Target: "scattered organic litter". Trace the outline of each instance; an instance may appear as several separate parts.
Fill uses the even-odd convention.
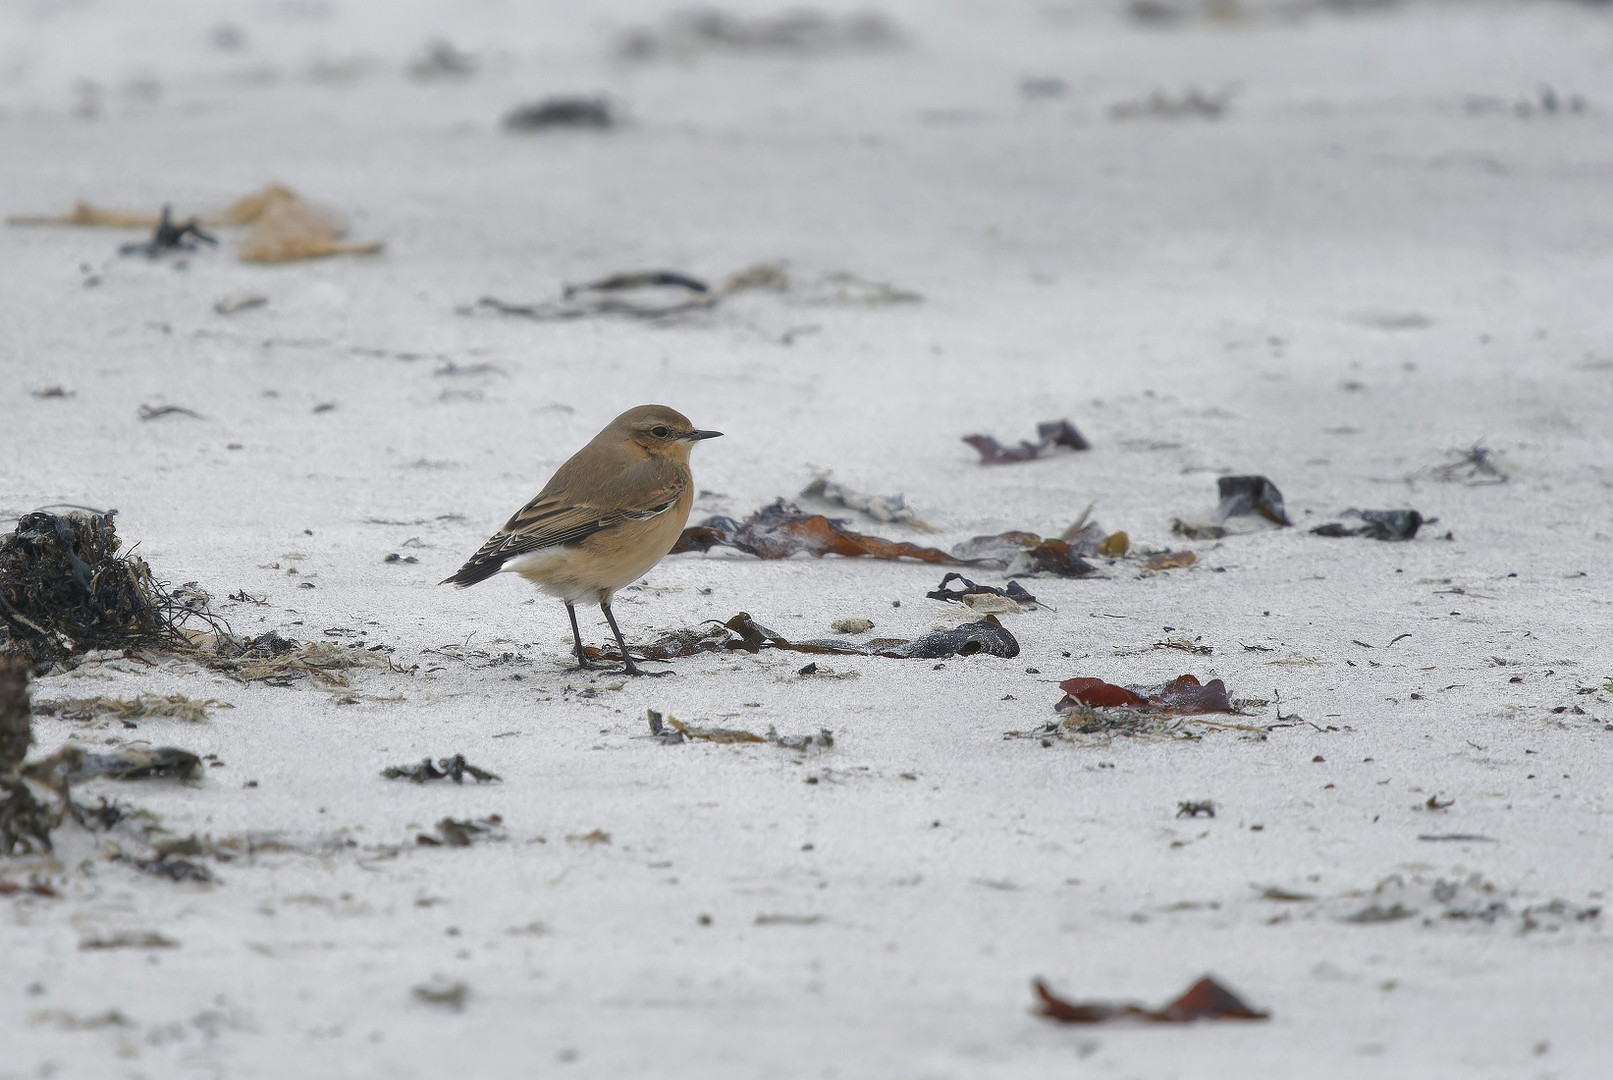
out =
[[[77,203],[71,213],[58,217],[34,215],[14,216],[7,220],[12,224],[40,224],[111,227],[144,227],[158,230],[150,242],[125,246],[125,253],[137,252],[155,255],[164,249],[185,248],[191,235],[213,243],[212,238],[199,232],[199,226],[218,227],[248,226],[237,253],[243,262],[279,262],[344,254],[369,254],[381,251],[383,243],[348,244],[340,242],[348,229],[336,214],[313,206],[297,193],[281,185],[271,184],[258,192],[242,197],[218,213],[191,218],[181,226],[173,226],[167,206],[157,215],[104,209],[84,202]]]
[[[501,777],[491,772],[470,764],[463,755],[457,754],[451,757],[441,758],[434,764],[431,758],[424,758],[418,764],[405,766],[389,766],[379,774],[387,779],[406,779],[418,785],[434,780],[450,779],[457,784],[463,784],[465,776],[469,774],[477,783],[501,781]]]
[[[502,123],[507,130],[521,132],[557,129],[605,130],[614,126],[616,122],[613,108],[607,99],[595,97],[555,97],[517,107],[504,116]]]
[[[1131,1020],[1155,1023],[1183,1023],[1208,1019],[1267,1020],[1271,1013],[1254,1009],[1211,976],[1204,976],[1178,998],[1156,1010],[1135,1004],[1094,1001],[1071,1001],[1056,996],[1040,978],[1033,981],[1034,989],[1040,1001],[1036,1014],[1064,1024],[1095,1024]]]
[[[1090,444],[1067,419],[1037,424],[1037,442],[1022,440],[1016,447],[1005,447],[992,436],[973,433],[962,438],[981,454],[981,464],[996,465],[1026,462],[1045,456],[1059,448],[1081,451],[1090,449]]]
[[[828,554],[886,559],[908,558],[933,563],[952,563],[962,561],[937,549],[850,532],[842,521],[815,514],[807,514],[782,498],[740,522],[719,515],[684,530],[672,552],[707,551],[716,546],[731,547],[764,559],[784,559],[803,551],[817,558]]]
[[[155,717],[180,719],[189,722],[200,722],[208,719],[208,709],[232,709],[234,705],[215,699],[195,700],[181,694],[161,695],[141,694],[132,699],[102,696],[38,702],[34,707],[36,714],[76,721],[90,721],[105,717],[121,721],[130,727],[136,726],[131,721]]]
[[[751,16],[706,8],[672,13],[660,27],[633,30],[622,36],[617,48],[623,56],[634,60],[687,59],[706,52],[777,53],[801,56],[841,52],[854,52],[892,48],[901,42],[901,35],[885,17],[874,13],[834,14],[799,8],[779,15]]]
[[[1012,581],[1004,588],[979,584],[957,572],[948,572],[934,590],[926,593],[926,598],[963,604],[978,612],[990,614],[1001,613],[1018,613],[1031,608],[1044,606],[1017,581]]]
[[[1066,696],[1054,706],[1059,713],[1073,712],[1084,706],[1095,708],[1117,708],[1185,715],[1216,713],[1233,713],[1237,711],[1228,697],[1224,682],[1219,678],[1202,685],[1192,674],[1185,674],[1167,683],[1151,686],[1122,687],[1089,677],[1072,678],[1059,684]]]
[[[483,840],[501,840],[505,838],[502,816],[494,814],[485,818],[461,820],[445,817],[436,824],[436,835],[421,833],[416,835],[416,843],[421,846],[445,846],[464,847]]]
[[[1482,486],[1505,483],[1509,480],[1509,476],[1495,464],[1495,452],[1481,444],[1476,444],[1463,451],[1455,452],[1456,460],[1433,468],[1430,473],[1438,482],[1459,483],[1471,486]]]
[[[202,758],[193,752],[173,747],[121,747],[106,751],[94,751],[73,743],[67,743],[50,756],[26,765],[28,775],[58,788],[62,783],[102,777],[118,780],[167,779],[200,780],[205,772]]]
[[[1353,527],[1337,522],[1329,523],[1313,528],[1309,531],[1316,535],[1330,537],[1346,537],[1363,536],[1382,541],[1403,541],[1413,539],[1421,525],[1433,523],[1436,519],[1425,519],[1417,510],[1348,510],[1341,516],[1358,518],[1363,524]]]
[[[1217,120],[1225,114],[1237,87],[1229,87],[1216,92],[1207,92],[1191,86],[1178,95],[1156,89],[1145,98],[1133,101],[1119,102],[1111,106],[1109,113],[1111,120],[1126,121],[1142,119],[1194,119]]]
[[[1255,475],[1220,476],[1217,481],[1219,500],[1212,522],[1194,522],[1176,519],[1171,530],[1178,535],[1195,539],[1215,539],[1268,526],[1286,527],[1293,524],[1286,515],[1282,493],[1267,477]]]
[[[901,523],[920,532],[936,532],[935,528],[926,522],[918,519],[901,494],[887,496],[871,495],[853,490],[832,480],[825,474],[816,477],[800,494],[805,498],[813,498],[861,512],[881,523]]]
[[[118,251],[123,255],[143,255],[154,259],[169,251],[191,252],[197,250],[197,241],[217,247],[218,239],[202,230],[198,219],[194,217],[176,225],[171,219],[170,207],[164,205],[152,236],[148,241],[123,244]]]
[[[766,648],[815,654],[872,656],[906,659],[940,659],[984,653],[1009,658],[1019,655],[1018,641],[992,616],[948,630],[935,631],[918,639],[878,638],[859,643],[838,639],[813,639],[793,641],[755,622],[749,614],[742,612],[725,622],[709,622],[706,629],[675,631],[638,650],[645,660],[662,660],[689,656],[705,652],[743,651],[754,653]],[[584,650],[589,659],[621,661],[620,653],[613,647],[588,647]]]
[[[0,655],[23,654],[41,671],[94,649],[144,647],[188,648],[191,642],[181,627],[197,615],[164,593],[145,562],[135,555],[121,555],[112,513],[88,515],[35,512],[21,517],[11,535],[0,538]]]
[[[826,749],[834,747],[834,737],[828,729],[822,729],[816,734],[796,736],[783,736],[771,727],[765,735],[758,735],[747,730],[689,724],[653,709],[647,711],[647,722],[652,738],[664,745],[676,745],[688,741],[705,741],[720,744],[753,743],[773,744],[790,750]]]

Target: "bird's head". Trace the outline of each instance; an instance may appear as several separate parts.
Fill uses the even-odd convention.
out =
[[[603,435],[630,442],[649,455],[687,461],[693,445],[702,440],[721,436],[721,432],[695,429],[689,420],[679,412],[663,405],[642,405],[629,410],[615,419]]]

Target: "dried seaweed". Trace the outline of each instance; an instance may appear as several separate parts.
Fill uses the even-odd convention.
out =
[[[937,549],[855,533],[845,528],[842,520],[806,513],[782,498],[740,522],[719,515],[684,530],[672,553],[692,551],[705,552],[716,546],[732,547],[763,559],[784,559],[803,551],[817,558],[827,554],[885,559],[912,559],[933,563],[965,562]]]
[[[215,699],[194,700],[184,695],[153,695],[141,694],[132,699],[101,696],[39,702],[35,707],[37,714],[58,716],[65,720],[84,721],[107,717],[125,722],[152,717],[174,718],[190,722],[200,722],[208,719],[208,708],[232,709],[234,705]]]
[[[191,252],[196,250],[198,241],[211,246],[217,246],[218,240],[201,229],[199,219],[192,217],[176,225],[172,220],[170,207],[165,205],[156,224],[153,236],[147,241],[123,244],[118,251],[123,255],[143,255],[153,259],[169,251]]]
[[[1044,606],[1017,581],[1010,581],[1005,589],[979,584],[956,572],[950,572],[943,577],[937,588],[926,593],[926,598],[962,604],[982,613],[1013,613],[1022,611],[1026,608]]]
[[[1221,476],[1217,480],[1219,499],[1215,517],[1220,521],[1253,515],[1279,526],[1291,526],[1292,523],[1286,515],[1282,493],[1267,477],[1256,475]]]
[[[984,653],[1009,658],[1019,654],[1018,641],[992,616],[948,630],[937,631],[917,639],[878,638],[862,643],[829,638],[792,641],[753,620],[749,614],[741,612],[724,623],[707,623],[709,629],[671,633],[643,651],[646,659],[669,659],[704,652],[742,651],[756,653],[765,648],[813,654],[876,656],[903,659],[940,659]],[[586,648],[589,659],[620,660],[620,653],[612,648]],[[671,651],[674,643],[685,643],[688,651]]]
[[[1464,451],[1456,452],[1457,460],[1433,468],[1430,473],[1438,482],[1459,483],[1470,486],[1484,486],[1509,482],[1509,476],[1496,465],[1494,451],[1477,443]]]
[[[150,243],[128,246],[143,251],[161,240],[165,223],[176,244],[184,240],[184,234],[197,235],[196,224],[218,227],[249,226],[238,253],[244,262],[277,262],[344,254],[369,254],[382,250],[382,243],[350,244],[340,242],[347,230],[345,225],[335,214],[316,208],[293,190],[273,183],[258,192],[242,197],[220,212],[196,218],[177,228],[172,225],[166,207],[161,215],[110,210],[79,201],[71,213],[58,217],[31,215],[8,218],[11,224],[49,224],[108,227],[153,227],[160,230]]]
[[[465,847],[482,840],[501,840],[505,838],[502,816],[494,814],[482,819],[454,819],[446,816],[436,824],[436,835],[421,833],[416,835],[416,843],[421,846],[442,846]]]
[[[27,854],[51,851],[50,835],[63,819],[64,807],[47,792],[43,801],[21,771],[32,738],[29,693],[30,666],[23,658],[0,656],[0,855]]]
[[[832,748],[834,744],[833,734],[827,729],[822,729],[816,734],[797,736],[783,736],[771,727],[764,736],[744,730],[719,727],[707,727],[685,723],[671,716],[652,709],[647,711],[647,722],[652,738],[664,745],[677,745],[689,741],[706,741],[718,744],[753,743],[773,744],[785,749],[801,751]]]
[[[0,539],[0,654],[21,653],[41,672],[54,663],[68,661],[91,649],[145,647],[187,648],[189,644],[183,624],[198,615],[164,593],[141,558],[121,554],[112,513],[91,515],[36,512],[21,517],[11,535]]]
[[[1358,518],[1364,523],[1357,527],[1351,527],[1339,522],[1328,523],[1311,529],[1312,534],[1327,537],[1354,537],[1363,536],[1382,541],[1404,541],[1412,539],[1422,525],[1430,523],[1435,519],[1425,519],[1417,510],[1348,510],[1341,516]]]
[[[1195,87],[1190,87],[1178,95],[1156,89],[1143,99],[1116,103],[1109,108],[1110,119],[1121,122],[1143,119],[1158,119],[1169,120],[1192,119],[1216,120],[1224,115],[1236,91],[1236,87],[1228,87],[1216,92],[1205,91]]]
[[[1044,538],[1031,532],[1011,531],[991,536],[975,537],[953,547],[952,561],[965,564],[1002,568],[1012,576],[1047,575],[1078,578],[1098,574],[1099,568],[1082,557],[1096,554],[1102,531],[1094,525],[1067,538]]]
[[[803,498],[814,498],[861,512],[881,523],[901,523],[920,532],[932,532],[939,531],[926,522],[918,519],[901,494],[890,496],[871,495],[853,490],[832,480],[825,474],[815,478],[800,494]]]
[[[633,59],[686,58],[709,52],[807,55],[885,49],[899,44],[902,36],[885,17],[872,13],[857,13],[843,16],[802,9],[771,16],[740,15],[707,8],[674,13],[660,27],[637,29],[625,34],[617,45],[622,56]]]
[[[605,130],[615,126],[616,119],[610,102],[604,98],[594,97],[561,96],[519,106],[504,116],[502,123],[507,130],[521,132],[556,129],[587,130]]]
[[[1090,444],[1067,419],[1037,424],[1037,442],[1022,440],[1016,447],[1005,447],[992,436],[980,434],[964,435],[963,440],[979,452],[983,465],[997,465],[1027,462],[1046,455],[1061,447],[1080,452],[1090,449]]]
[[[28,764],[24,769],[26,775],[54,788],[63,789],[66,784],[86,779],[104,777],[119,780],[165,779],[200,780],[205,772],[201,758],[196,753],[173,747],[122,747],[103,752],[91,750],[69,742],[48,757]]]
[[[1076,712],[1084,706],[1092,708],[1117,708],[1177,715],[1197,715],[1209,713],[1233,713],[1237,711],[1228,696],[1224,682],[1219,678],[1202,685],[1191,673],[1159,685],[1123,687],[1090,677],[1080,677],[1062,681],[1059,685],[1066,696],[1054,706],[1059,713]]]
[[[380,772],[382,777],[390,779],[406,779],[416,784],[423,784],[429,781],[450,779],[457,784],[463,784],[465,776],[469,774],[477,783],[501,781],[501,777],[491,772],[470,764],[462,754],[439,759],[435,764],[429,757],[414,765],[388,767]]]
[[[1035,979],[1033,985],[1039,1001],[1036,1014],[1059,1023],[1084,1025],[1132,1020],[1155,1023],[1182,1023],[1209,1019],[1264,1020],[1271,1018],[1269,1012],[1255,1010],[1211,976],[1204,976],[1175,1000],[1156,1010],[1135,1004],[1092,1001],[1070,1001],[1056,996],[1041,979]]]

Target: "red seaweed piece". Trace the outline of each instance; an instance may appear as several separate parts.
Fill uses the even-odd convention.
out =
[[[996,465],[1026,462],[1043,456],[1059,446],[1078,451],[1090,450],[1090,444],[1069,421],[1062,420],[1039,423],[1037,427],[1038,441],[1034,443],[1023,440],[1016,447],[1005,447],[992,436],[980,434],[967,435],[962,439],[980,453],[983,465]]]
[[[1036,1014],[1057,1022],[1069,1024],[1097,1024],[1129,1019],[1158,1023],[1184,1023],[1208,1019],[1267,1020],[1271,1013],[1254,1009],[1211,976],[1203,976],[1179,997],[1160,1009],[1151,1009],[1134,1004],[1066,1000],[1054,994],[1040,978],[1032,983],[1040,1002]]]
[[[1185,674],[1167,683],[1153,686],[1122,687],[1089,677],[1072,678],[1059,684],[1067,696],[1055,705],[1056,711],[1063,713],[1072,712],[1084,705],[1095,708],[1127,708],[1184,715],[1236,712],[1228,696],[1224,682],[1217,678],[1203,685],[1192,674]]]

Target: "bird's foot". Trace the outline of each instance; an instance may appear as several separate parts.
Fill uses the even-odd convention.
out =
[[[673,675],[674,671],[648,671],[640,667],[628,658],[623,669],[623,674],[630,676],[663,677]]]

